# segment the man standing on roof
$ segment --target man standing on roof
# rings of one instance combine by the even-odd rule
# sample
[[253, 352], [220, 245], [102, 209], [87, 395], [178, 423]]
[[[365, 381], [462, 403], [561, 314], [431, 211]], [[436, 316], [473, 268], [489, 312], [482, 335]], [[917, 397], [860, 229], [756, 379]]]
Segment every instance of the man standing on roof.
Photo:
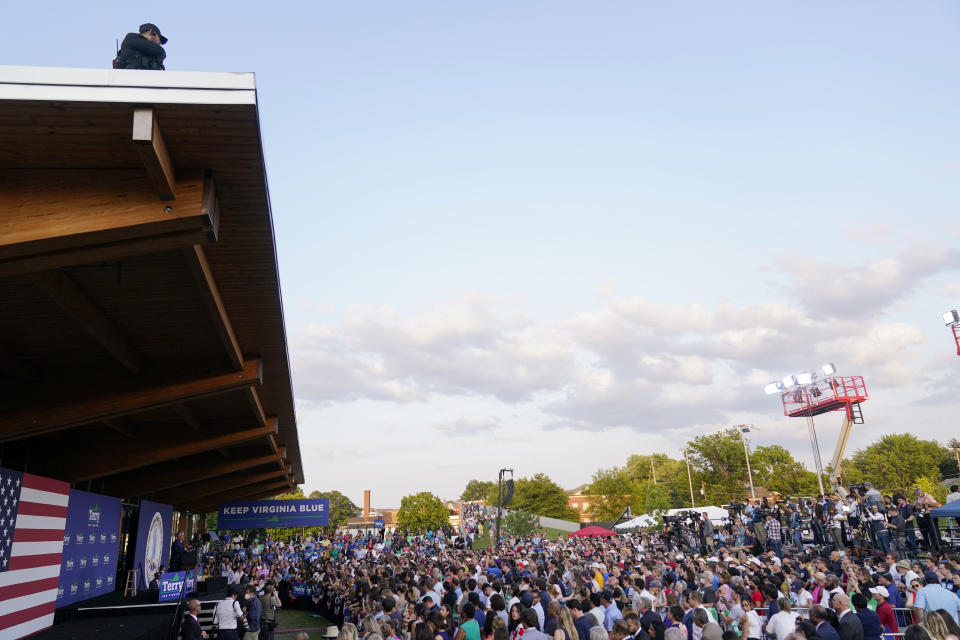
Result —
[[146, 23], [140, 26], [138, 33], [128, 33], [123, 40], [117, 58], [117, 68], [124, 69], [164, 70], [165, 49], [161, 46], [169, 40], [162, 35], [158, 27], [151, 23]]

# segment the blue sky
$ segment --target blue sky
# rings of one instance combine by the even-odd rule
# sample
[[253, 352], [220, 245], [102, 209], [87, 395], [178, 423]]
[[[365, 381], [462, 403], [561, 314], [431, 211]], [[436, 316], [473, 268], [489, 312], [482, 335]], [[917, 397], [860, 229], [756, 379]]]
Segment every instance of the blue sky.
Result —
[[[742, 419], [760, 425], [756, 443], [782, 442], [809, 461], [802, 425], [786, 421], [759, 389], [766, 380], [834, 360], [843, 373], [863, 373], [873, 394], [853, 448], [886, 432], [910, 430], [926, 437], [953, 438], [959, 365], [939, 313], [960, 306], [957, 201], [960, 166], [956, 72], [960, 8], [953, 2], [899, 3], [639, 2], [169, 3], [151, 10], [108, 3], [47, 2], [7, 10], [0, 59], [4, 64], [109, 67], [115, 39], [151, 20], [168, 36], [168, 69], [256, 72], [308, 488], [338, 488], [357, 499], [370, 487], [379, 506], [397, 505], [402, 494], [426, 488], [453, 498], [470, 477], [493, 477], [502, 462], [526, 475], [544, 471], [571, 488], [632, 452], [674, 451], [683, 438]], [[838, 420], [824, 419], [823, 457], [829, 458]]]

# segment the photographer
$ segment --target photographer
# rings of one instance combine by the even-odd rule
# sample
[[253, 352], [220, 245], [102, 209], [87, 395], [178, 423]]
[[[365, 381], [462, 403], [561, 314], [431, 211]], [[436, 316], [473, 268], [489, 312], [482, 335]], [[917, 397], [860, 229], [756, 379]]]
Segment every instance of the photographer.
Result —
[[273, 585], [269, 580], [264, 587], [264, 593], [260, 596], [259, 600], [261, 607], [260, 630], [260, 640], [273, 640], [278, 620], [278, 609], [282, 606], [280, 600], [277, 596]]

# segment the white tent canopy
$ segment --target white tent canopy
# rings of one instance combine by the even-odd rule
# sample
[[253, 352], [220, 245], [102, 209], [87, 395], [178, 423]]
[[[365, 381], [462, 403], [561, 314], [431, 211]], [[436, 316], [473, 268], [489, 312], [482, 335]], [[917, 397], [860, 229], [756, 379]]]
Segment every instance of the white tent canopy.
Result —
[[636, 528], [644, 528], [656, 525], [656, 519], [654, 515], [650, 514], [643, 514], [628, 521], [617, 525], [613, 528], [620, 530], [624, 530]]

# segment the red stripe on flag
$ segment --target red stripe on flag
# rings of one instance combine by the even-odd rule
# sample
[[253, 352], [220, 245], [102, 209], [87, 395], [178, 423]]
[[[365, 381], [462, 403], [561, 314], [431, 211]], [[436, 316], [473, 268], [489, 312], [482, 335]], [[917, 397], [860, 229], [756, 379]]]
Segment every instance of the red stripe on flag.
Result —
[[0, 617], [0, 629], [6, 629], [13, 626], [18, 625], [48, 614], [54, 613], [56, 604], [55, 597], [51, 602], [42, 604], [5, 615]]
[[34, 489], [62, 494], [69, 495], [70, 487], [69, 483], [27, 473], [23, 473], [23, 486]]
[[57, 588], [59, 585], [59, 577], [53, 577], [44, 579], [32, 581], [28, 581], [4, 587], [0, 587], [0, 602], [13, 598], [24, 596], [43, 591]]
[[[64, 538], [64, 529], [31, 529], [19, 528], [14, 531], [13, 542], [31, 542], [58, 541]], [[0, 601], [2, 601], [3, 597], [0, 597]]]
[[21, 556], [15, 556], [10, 559], [9, 566], [9, 570], [14, 570], [27, 569], [55, 565], [59, 566], [62, 558], [62, 553], [53, 553], [51, 554], [41, 554]]
[[67, 506], [62, 506], [37, 503], [26, 501], [21, 501], [17, 511], [17, 515], [43, 516], [58, 517], [66, 518], [67, 514]]

